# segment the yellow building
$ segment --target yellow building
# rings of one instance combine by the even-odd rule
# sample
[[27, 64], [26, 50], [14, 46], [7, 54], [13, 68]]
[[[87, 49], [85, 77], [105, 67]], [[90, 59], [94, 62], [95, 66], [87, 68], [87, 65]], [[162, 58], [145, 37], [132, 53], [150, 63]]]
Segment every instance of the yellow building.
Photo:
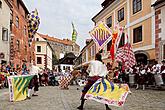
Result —
[[[97, 15], [95, 15], [92, 19], [96, 25], [101, 21], [105, 22], [109, 28], [110, 27], [112, 30], [116, 24], [119, 23], [119, 25], [125, 28], [124, 33], [127, 33], [129, 37], [128, 39], [132, 46], [135, 53], [135, 56], [137, 60], [137, 62], [140, 62], [147, 63], [147, 61], [151, 61], [155, 59], [155, 38], [154, 34], [155, 22], [155, 14], [154, 16], [155, 11], [154, 11], [153, 7], [150, 6], [154, 3], [155, 3], [155, 0], [106, 0], [101, 4], [103, 8]], [[111, 44], [111, 42], [109, 42], [105, 48], [104, 46], [103, 53], [103, 60], [106, 64], [107, 63], [110, 61], [108, 57]], [[124, 44], [125, 40], [126, 39], [122, 39], [121, 44], [122, 45]], [[96, 53], [98, 51], [97, 49]]]
[[95, 56], [96, 52], [95, 54], [96, 50], [96, 45], [93, 40], [90, 40], [87, 44], [86, 42], [86, 46], [81, 50], [82, 58], [82, 64], [83, 64], [90, 61], [95, 59]]

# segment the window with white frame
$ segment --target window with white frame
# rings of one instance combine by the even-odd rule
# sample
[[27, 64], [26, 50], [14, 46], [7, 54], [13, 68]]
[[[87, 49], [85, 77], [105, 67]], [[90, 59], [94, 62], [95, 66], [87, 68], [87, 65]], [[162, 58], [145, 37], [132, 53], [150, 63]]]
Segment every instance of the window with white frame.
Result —
[[123, 20], [124, 20], [124, 8], [123, 8], [119, 10], [118, 13], [118, 20], [119, 22]]
[[112, 17], [111, 15], [108, 19], [107, 17], [106, 23], [109, 28], [112, 27]]
[[37, 46], [37, 52], [41, 52], [41, 46]]
[[140, 0], [133, 0], [133, 14], [134, 14], [142, 10], [142, 1]]
[[37, 57], [37, 64], [42, 64], [42, 58], [41, 57]]
[[6, 28], [2, 28], [2, 40], [4, 41], [8, 41], [8, 29]]
[[134, 29], [133, 30], [133, 43], [141, 42], [142, 40], [142, 26], [140, 26], [138, 27]]

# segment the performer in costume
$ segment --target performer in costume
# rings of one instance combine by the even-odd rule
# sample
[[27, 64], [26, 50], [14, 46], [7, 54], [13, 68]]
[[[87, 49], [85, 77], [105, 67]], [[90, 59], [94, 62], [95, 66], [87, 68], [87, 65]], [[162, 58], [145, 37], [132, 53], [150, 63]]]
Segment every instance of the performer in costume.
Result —
[[[89, 77], [87, 81], [88, 81], [83, 90], [82, 89], [81, 104], [78, 108], [77, 106], [77, 109], [82, 110], [83, 110], [83, 105], [84, 107], [85, 98], [84, 100], [85, 95], [90, 88], [96, 81], [102, 77], [107, 77], [105, 76], [109, 73], [108, 72], [106, 67], [102, 62], [101, 54], [99, 53], [97, 53], [95, 57], [95, 61], [91, 61], [87, 70], [88, 72], [89, 70]], [[107, 106], [109, 105], [105, 104], [106, 108], [106, 110], [112, 110]]]
[[34, 76], [31, 80], [28, 87], [28, 94], [27, 99], [31, 99], [30, 95], [31, 96], [30, 94], [32, 89], [34, 88], [34, 94], [33, 92], [32, 96], [39, 96], [35, 93], [38, 91], [39, 91], [39, 84], [38, 80], [37, 75], [34, 75]]

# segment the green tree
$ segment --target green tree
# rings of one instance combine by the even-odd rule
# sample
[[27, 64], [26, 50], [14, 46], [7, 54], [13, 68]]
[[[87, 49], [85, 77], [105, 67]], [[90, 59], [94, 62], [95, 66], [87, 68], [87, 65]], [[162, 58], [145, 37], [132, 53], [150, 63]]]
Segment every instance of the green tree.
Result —
[[59, 63], [59, 59], [57, 57], [55, 53], [53, 53], [52, 56], [52, 64], [55, 65]]

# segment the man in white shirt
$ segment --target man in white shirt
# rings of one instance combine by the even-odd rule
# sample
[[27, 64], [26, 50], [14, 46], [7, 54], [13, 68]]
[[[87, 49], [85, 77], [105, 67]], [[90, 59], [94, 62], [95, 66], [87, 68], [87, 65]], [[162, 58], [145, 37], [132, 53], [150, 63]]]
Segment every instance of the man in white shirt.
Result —
[[[99, 79], [103, 77], [107, 77], [106, 76], [108, 73], [108, 69], [107, 71], [106, 64], [105, 66], [102, 62], [101, 54], [99, 53], [97, 53], [95, 57], [95, 60], [90, 62], [89, 61], [89, 66], [87, 70], [87, 71], [89, 74], [88, 82], [87, 83], [82, 91], [81, 101], [81, 105], [78, 107], [77, 108], [77, 109], [82, 110], [83, 110], [83, 106], [85, 101], [84, 97], [87, 92], [94, 83]], [[109, 105], [105, 104], [106, 108], [106, 110], [112, 110], [107, 106]]]

